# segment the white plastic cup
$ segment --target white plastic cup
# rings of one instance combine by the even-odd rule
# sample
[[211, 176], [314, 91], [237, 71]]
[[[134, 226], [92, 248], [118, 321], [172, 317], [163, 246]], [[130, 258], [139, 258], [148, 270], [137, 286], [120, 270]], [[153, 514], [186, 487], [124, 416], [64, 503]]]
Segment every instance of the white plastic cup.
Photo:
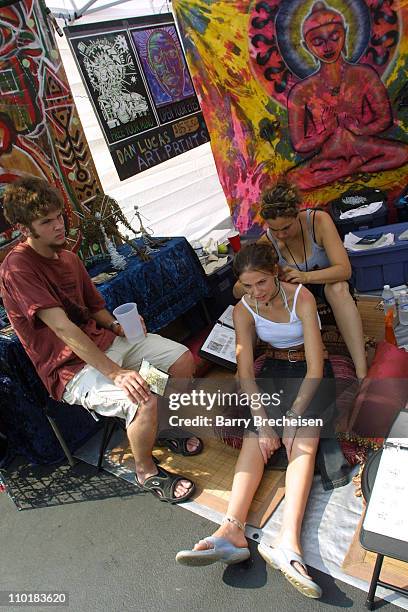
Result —
[[136, 303], [126, 303], [119, 306], [113, 310], [113, 315], [121, 325], [128, 341], [134, 342], [144, 336], [144, 332], [138, 311]]

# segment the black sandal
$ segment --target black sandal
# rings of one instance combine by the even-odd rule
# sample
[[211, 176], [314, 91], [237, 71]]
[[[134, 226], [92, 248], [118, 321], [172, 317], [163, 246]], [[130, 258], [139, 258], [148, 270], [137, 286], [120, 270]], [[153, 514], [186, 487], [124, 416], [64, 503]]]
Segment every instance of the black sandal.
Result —
[[[186, 431], [182, 431], [183, 437], [178, 437], [176, 431], [171, 429], [160, 432], [160, 436], [157, 440], [155, 445], [161, 447], [165, 447], [176, 454], [179, 454], [185, 456], [192, 456], [200, 454], [203, 449], [203, 444], [202, 440], [192, 433]], [[198, 447], [193, 451], [189, 451], [187, 447], [187, 442], [192, 438], [196, 438], [198, 441]]]
[[[158, 465], [158, 474], [147, 478], [142, 485], [135, 474], [135, 482], [140, 489], [151, 492], [162, 501], [172, 504], [180, 503], [186, 501], [191, 497], [195, 490], [195, 484], [187, 478], [169, 472], [162, 467]], [[192, 485], [184, 496], [176, 497], [174, 493], [177, 484], [182, 480], [188, 480]]]

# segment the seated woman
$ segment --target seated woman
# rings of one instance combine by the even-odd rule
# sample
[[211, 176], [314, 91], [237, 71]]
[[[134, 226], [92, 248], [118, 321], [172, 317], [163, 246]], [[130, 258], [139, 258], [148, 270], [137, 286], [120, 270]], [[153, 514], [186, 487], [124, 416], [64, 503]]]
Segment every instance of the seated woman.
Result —
[[[309, 576], [301, 554], [300, 533], [306, 505], [313, 477], [320, 432], [318, 424], [295, 426], [293, 419], [326, 417], [333, 406], [334, 388], [330, 363], [325, 361], [315, 300], [312, 294], [300, 285], [279, 281], [276, 250], [269, 244], [256, 243], [245, 246], [235, 257], [234, 270], [247, 294], [234, 308], [238, 372], [241, 390], [251, 398], [252, 426], [245, 432], [241, 451], [237, 462], [227, 514], [213, 536], [200, 540], [193, 549], [179, 552], [176, 557], [177, 561], [185, 565], [200, 566], [219, 561], [229, 564], [246, 560], [250, 555], [244, 532], [244, 526], [250, 506], [263, 474], [264, 466], [283, 443], [289, 462], [286, 474], [286, 491], [282, 526], [274, 548], [261, 543], [258, 549], [263, 558], [273, 567], [281, 570], [294, 587], [306, 596], [316, 598], [321, 597], [321, 589]], [[253, 347], [256, 336], [270, 344], [270, 352], [259, 375], [260, 381], [255, 381]], [[325, 439], [332, 447], [329, 452], [330, 458], [326, 463], [319, 447], [319, 466], [322, 476], [334, 467], [337, 442], [333, 439]], [[258, 408], [255, 401], [261, 389], [269, 394], [279, 392], [281, 405]], [[276, 430], [266, 420], [279, 418], [287, 417], [282, 431]], [[337, 473], [331, 483], [331, 487], [347, 483]]]
[[[260, 214], [269, 226], [267, 232], [260, 240], [271, 243], [278, 252], [282, 280], [291, 283], [304, 283], [316, 297], [326, 299], [332, 310], [338, 327], [353, 360], [357, 377], [362, 380], [367, 375], [367, 367], [361, 318], [349, 289], [348, 280], [351, 275], [351, 268], [348, 256], [333, 222], [329, 214], [319, 210], [298, 210], [300, 200], [295, 188], [287, 183], [281, 182], [274, 188], [264, 192]], [[238, 299], [243, 293], [243, 288], [237, 283], [234, 288], [234, 294]]]

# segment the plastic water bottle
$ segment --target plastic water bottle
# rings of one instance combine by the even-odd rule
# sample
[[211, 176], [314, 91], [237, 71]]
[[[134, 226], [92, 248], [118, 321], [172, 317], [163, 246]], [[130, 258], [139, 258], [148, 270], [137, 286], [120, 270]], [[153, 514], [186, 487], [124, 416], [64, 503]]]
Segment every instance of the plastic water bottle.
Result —
[[386, 314], [389, 310], [393, 310], [395, 316], [396, 310], [396, 304], [395, 297], [393, 292], [390, 288], [390, 285], [386, 284], [388, 285], [384, 285], [383, 291], [382, 293], [382, 297], [384, 309], [384, 313]]
[[408, 325], [408, 294], [406, 290], [404, 290], [400, 292], [398, 300], [398, 308], [399, 320], [400, 324], [404, 325]]

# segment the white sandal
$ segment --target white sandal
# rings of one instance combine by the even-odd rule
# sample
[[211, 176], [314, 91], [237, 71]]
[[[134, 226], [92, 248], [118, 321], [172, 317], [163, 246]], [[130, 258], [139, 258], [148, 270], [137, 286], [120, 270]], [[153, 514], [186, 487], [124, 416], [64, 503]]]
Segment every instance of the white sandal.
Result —
[[209, 547], [204, 550], [184, 550], [177, 553], [176, 557], [176, 561], [184, 565], [197, 566], [205, 566], [220, 561], [228, 565], [242, 562], [249, 558], [250, 554], [248, 547], [236, 547], [226, 538], [210, 536], [203, 540]]
[[[242, 562], [246, 560], [250, 557], [250, 552], [248, 547], [238, 547], [234, 545], [226, 538], [214, 536], [204, 538], [202, 541], [206, 543], [207, 548], [202, 550], [184, 550], [177, 553], [176, 557], [176, 561], [184, 565], [195, 566], [205, 566], [220, 561], [228, 565]], [[222, 523], [230, 522], [234, 524], [244, 532], [246, 526], [237, 519], [233, 517], [225, 516]]]
[[319, 585], [315, 583], [312, 579], [302, 574], [294, 567], [293, 563], [296, 562], [303, 566], [306, 571], [306, 566], [303, 557], [290, 549], [281, 547], [273, 548], [261, 543], [258, 546], [258, 551], [265, 561], [274, 568], [280, 570], [288, 581], [300, 592], [307, 597], [319, 599], [322, 595], [322, 590]]

